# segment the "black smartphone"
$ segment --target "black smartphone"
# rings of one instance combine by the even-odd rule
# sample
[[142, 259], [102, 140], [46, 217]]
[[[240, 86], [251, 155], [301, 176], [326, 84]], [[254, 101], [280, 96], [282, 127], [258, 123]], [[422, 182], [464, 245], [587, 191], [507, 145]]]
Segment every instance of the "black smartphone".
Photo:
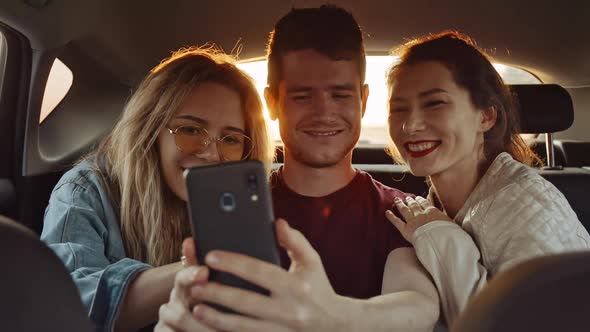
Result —
[[[198, 261], [202, 264], [207, 253], [212, 250], [221, 250], [241, 253], [273, 264], [280, 265], [280, 261], [274, 229], [274, 216], [268, 179], [262, 163], [258, 161], [248, 160], [187, 169], [184, 174], [188, 197], [188, 207], [192, 230], [197, 252]], [[233, 275], [210, 269], [210, 279], [223, 284], [258, 292], [269, 296], [269, 291]], [[231, 310], [214, 306], [229, 313]]]

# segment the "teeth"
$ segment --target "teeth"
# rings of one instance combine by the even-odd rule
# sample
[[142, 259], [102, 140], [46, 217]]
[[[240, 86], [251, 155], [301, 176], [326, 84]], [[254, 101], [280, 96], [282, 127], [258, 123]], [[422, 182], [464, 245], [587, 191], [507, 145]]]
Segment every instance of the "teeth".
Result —
[[428, 143], [408, 144], [408, 147], [411, 152], [420, 152], [431, 149], [437, 145], [439, 143], [435, 142], [426, 142]]
[[334, 135], [338, 133], [337, 131], [334, 131], [330, 132], [307, 132], [310, 134], [316, 136], [330, 136]]

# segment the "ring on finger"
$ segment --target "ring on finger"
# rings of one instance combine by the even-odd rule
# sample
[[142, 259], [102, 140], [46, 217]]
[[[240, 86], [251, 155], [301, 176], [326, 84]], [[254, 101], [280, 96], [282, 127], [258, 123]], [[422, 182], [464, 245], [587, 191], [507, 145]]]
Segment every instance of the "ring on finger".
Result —
[[420, 203], [411, 197], [408, 196], [406, 199], [406, 203], [407, 205], [412, 211], [417, 212], [421, 211], [422, 209], [422, 207]]
[[432, 206], [431, 202], [427, 199], [424, 198], [420, 196], [418, 196], [417, 195], [416, 200], [420, 206], [424, 209], [425, 209]]

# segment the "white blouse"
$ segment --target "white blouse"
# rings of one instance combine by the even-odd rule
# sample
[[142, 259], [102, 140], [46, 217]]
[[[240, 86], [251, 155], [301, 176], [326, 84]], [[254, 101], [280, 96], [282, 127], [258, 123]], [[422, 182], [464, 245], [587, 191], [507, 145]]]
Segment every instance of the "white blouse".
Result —
[[452, 222], [446, 221], [435, 221], [418, 228], [414, 235], [414, 247], [418, 258], [431, 275], [439, 292], [443, 314], [449, 328], [467, 304], [470, 298], [485, 286], [489, 277], [520, 262], [539, 256], [551, 254], [590, 249], [590, 235], [580, 222], [564, 196], [557, 188], [538, 174], [536, 170], [516, 161], [508, 153], [501, 153], [493, 162]]

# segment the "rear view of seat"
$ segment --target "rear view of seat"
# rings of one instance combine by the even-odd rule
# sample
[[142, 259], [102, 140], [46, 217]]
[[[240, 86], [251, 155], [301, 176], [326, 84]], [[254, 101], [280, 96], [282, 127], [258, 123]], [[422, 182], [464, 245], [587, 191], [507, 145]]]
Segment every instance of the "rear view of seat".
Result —
[[556, 164], [556, 151], [553, 140], [553, 134], [567, 129], [573, 124], [574, 116], [573, 104], [569, 93], [563, 88], [557, 85], [512, 85], [511, 88], [518, 98], [520, 109], [522, 133], [546, 133], [546, 147], [547, 165], [539, 171], [540, 175], [555, 185], [564, 195], [586, 229], [590, 231], [590, 205], [587, 198], [587, 192], [590, 187], [590, 171], [579, 167], [570, 167], [567, 157], [568, 153], [563, 149], [563, 145], [559, 147], [565, 158], [564, 163], [569, 167], [563, 167]]
[[77, 289], [63, 264], [51, 250], [38, 239], [37, 235], [23, 226], [0, 215], [0, 242], [3, 248], [0, 252], [0, 266], [2, 266], [2, 274], [0, 288], [0, 319], [2, 331], [93, 331], [92, 326], [80, 299]]
[[560, 148], [563, 152], [565, 160], [565, 164], [570, 167], [590, 167], [590, 142], [579, 141], [571, 140], [561, 140], [556, 142], [556, 146]]
[[578, 218], [590, 233], [590, 201], [588, 198], [588, 192], [590, 188], [590, 171], [582, 168], [566, 167], [560, 170], [540, 170], [540, 174], [559, 189], [567, 199], [571, 207], [577, 214]]
[[[537, 140], [533, 142], [530, 146], [531, 148], [539, 157], [542, 160], [547, 164], [547, 147], [546, 142], [543, 138], [543, 140]], [[566, 163], [566, 159], [562, 148], [558, 141], [555, 141], [554, 144], [555, 152], [554, 150], [555, 166], [562, 166], [560, 167], [570, 166]]]
[[[555, 154], [554, 152], [556, 166], [579, 167], [590, 167], [590, 142], [571, 140], [555, 140], [554, 143]], [[531, 146], [534, 152], [543, 160], [547, 161], [546, 144], [545, 140], [536, 140]]]
[[590, 321], [588, 317], [590, 310], [590, 252], [578, 252], [537, 258], [523, 263], [495, 276], [486, 287], [473, 298], [452, 328], [451, 332], [490, 332], [494, 331], [511, 332], [529, 331], [542, 332], [578, 332], [590, 330]]

